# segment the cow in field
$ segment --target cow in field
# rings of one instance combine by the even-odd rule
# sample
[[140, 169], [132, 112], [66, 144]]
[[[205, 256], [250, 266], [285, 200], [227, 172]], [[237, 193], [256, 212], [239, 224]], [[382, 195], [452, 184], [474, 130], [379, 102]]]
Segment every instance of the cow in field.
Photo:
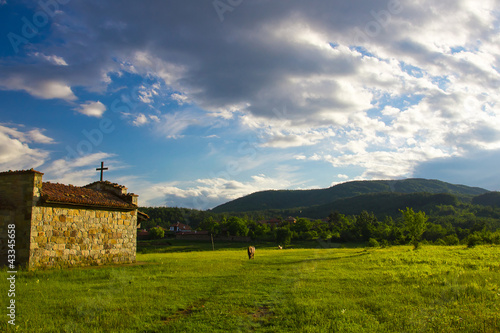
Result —
[[254, 259], [255, 249], [255, 247], [253, 246], [249, 246], [248, 249], [248, 255], [249, 259]]

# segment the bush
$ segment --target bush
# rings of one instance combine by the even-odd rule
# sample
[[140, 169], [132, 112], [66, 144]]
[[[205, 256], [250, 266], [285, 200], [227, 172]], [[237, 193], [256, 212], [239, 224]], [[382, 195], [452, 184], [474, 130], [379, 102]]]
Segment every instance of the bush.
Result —
[[448, 245], [442, 238], [437, 240], [434, 242], [434, 245], [440, 245], [440, 246], [444, 245]]
[[276, 229], [275, 234], [275, 239], [277, 243], [281, 244], [286, 245], [290, 244], [292, 238], [292, 234], [291, 230], [287, 227], [280, 227]]
[[374, 238], [370, 238], [368, 242], [369, 247], [378, 247], [380, 246], [379, 242], [375, 239]]
[[149, 232], [151, 238], [154, 239], [159, 239], [164, 237], [165, 235], [165, 233], [163, 229], [159, 227], [153, 227], [155, 228], [151, 228]]
[[451, 234], [453, 235], [448, 235], [441, 239], [446, 245], [458, 245], [460, 241], [456, 234]]
[[322, 240], [326, 241], [332, 237], [332, 235], [327, 231], [321, 231], [319, 235], [319, 238]]
[[312, 231], [303, 232], [300, 234], [300, 238], [304, 240], [313, 240], [319, 237], [316, 231], [312, 230]]
[[498, 231], [496, 232], [491, 235], [491, 240], [492, 244], [495, 244], [500, 245], [500, 231]]
[[482, 242], [482, 237], [479, 235], [475, 233], [468, 237], [467, 243], [467, 247], [470, 248], [477, 246], [475, 245], [480, 245]]

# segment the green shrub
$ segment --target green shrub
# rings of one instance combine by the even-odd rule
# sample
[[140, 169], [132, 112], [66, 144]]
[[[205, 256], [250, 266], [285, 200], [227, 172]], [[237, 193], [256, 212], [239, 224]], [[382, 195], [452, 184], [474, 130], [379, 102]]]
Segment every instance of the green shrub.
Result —
[[151, 238], [153, 239], [157, 239], [164, 238], [165, 234], [165, 232], [162, 228], [158, 227], [153, 227], [155, 228], [151, 228], [149, 232]]
[[451, 234], [453, 235], [448, 235], [441, 239], [447, 245], [458, 245], [460, 241], [456, 234]]
[[437, 240], [434, 242], [434, 245], [440, 245], [440, 246], [444, 245], [448, 245], [442, 238]]
[[380, 246], [379, 242], [375, 239], [374, 238], [370, 238], [368, 242], [369, 247], [378, 247]]
[[292, 234], [291, 230], [287, 227], [280, 227], [276, 229], [275, 234], [275, 238], [276, 242], [281, 244], [286, 245], [290, 244], [292, 238]]
[[300, 238], [304, 239], [305, 240], [313, 240], [319, 237], [316, 231], [312, 230], [310, 231], [304, 232], [300, 234]]
[[497, 231], [491, 235], [491, 240], [492, 244], [495, 244], [500, 245], [500, 231]]
[[474, 247], [477, 245], [483, 244], [482, 243], [482, 237], [476, 233], [475, 233], [471, 235], [470, 235], [467, 240], [467, 247], [470, 248]]

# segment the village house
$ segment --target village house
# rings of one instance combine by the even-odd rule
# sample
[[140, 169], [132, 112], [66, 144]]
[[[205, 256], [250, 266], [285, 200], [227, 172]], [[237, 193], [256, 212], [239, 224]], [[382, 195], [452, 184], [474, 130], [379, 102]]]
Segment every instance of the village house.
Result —
[[269, 226], [270, 227], [277, 227], [282, 224], [282, 220], [274, 218], [272, 219], [266, 220], [262, 220], [257, 223], [264, 224], [265, 224]]
[[171, 225], [170, 227], [170, 231], [179, 232], [189, 232], [192, 230], [191, 227], [185, 224], [178, 222], [176, 223]]
[[143, 230], [138, 229], [137, 234], [137, 239], [139, 240], [148, 239], [150, 236], [150, 234], [148, 230], [146, 229], [141, 229]]
[[277, 227], [286, 224], [290, 225], [296, 223], [296, 219], [290, 216], [283, 220], [275, 218], [267, 220], [264, 220], [258, 221], [258, 223], [263, 224], [265, 224], [272, 228], [273, 227]]
[[138, 196], [128, 192], [126, 187], [106, 181], [98, 181], [82, 187], [46, 182], [42, 182], [43, 173], [32, 170], [0, 172], [0, 265], [7, 265], [8, 239], [8, 229], [15, 229], [15, 266], [24, 266], [29, 268], [97, 265], [113, 263], [131, 263], [136, 261], [136, 240], [138, 220], [148, 215], [138, 213]]

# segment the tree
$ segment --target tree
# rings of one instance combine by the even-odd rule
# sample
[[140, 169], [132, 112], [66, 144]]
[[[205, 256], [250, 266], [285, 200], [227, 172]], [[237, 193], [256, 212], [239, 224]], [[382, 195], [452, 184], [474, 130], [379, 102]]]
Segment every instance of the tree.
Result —
[[270, 230], [270, 229], [266, 224], [262, 224], [254, 221], [249, 221], [247, 226], [250, 230], [249, 234], [253, 239], [260, 238], [267, 234]]
[[237, 236], [247, 236], [249, 231], [249, 230], [246, 224], [245, 220], [242, 219], [234, 216], [231, 216], [224, 224], [224, 225], [230, 235]]
[[290, 244], [292, 236], [292, 234], [291, 230], [287, 227], [280, 227], [276, 229], [276, 241], [280, 244], [286, 245]]
[[414, 249], [418, 249], [420, 240], [423, 234], [426, 230], [428, 224], [427, 223], [428, 218], [425, 214], [425, 212], [420, 211], [417, 213], [414, 212], [412, 208], [407, 207], [406, 211], [400, 210], [402, 214], [406, 229], [410, 237], [411, 242], [414, 246]]
[[438, 224], [429, 223], [423, 236], [425, 240], [429, 241], [433, 241], [433, 242], [443, 238], [447, 235], [447, 230], [442, 226]]
[[155, 239], [159, 239], [164, 237], [165, 233], [163, 229], [159, 227], [153, 227], [155, 228], [151, 228], [149, 232], [151, 237], [151, 238]]
[[377, 227], [378, 222], [376, 218], [373, 213], [368, 213], [365, 209], [360, 215], [356, 217], [356, 221], [355, 224], [356, 230], [355, 230], [357, 237], [364, 241], [368, 241], [372, 236], [373, 230]]
[[328, 217], [328, 222], [333, 224], [341, 222], [340, 221], [342, 216], [341, 215], [338, 211], [337, 211], [330, 213], [330, 215]]
[[299, 218], [294, 225], [292, 225], [291, 229], [299, 233], [305, 232], [309, 231], [312, 227], [312, 224], [310, 220], [305, 218]]
[[206, 218], [200, 223], [199, 228], [201, 230], [205, 230], [209, 232], [210, 234], [215, 235], [219, 234], [220, 232], [220, 224], [214, 220], [214, 218], [210, 216], [211, 217]]

